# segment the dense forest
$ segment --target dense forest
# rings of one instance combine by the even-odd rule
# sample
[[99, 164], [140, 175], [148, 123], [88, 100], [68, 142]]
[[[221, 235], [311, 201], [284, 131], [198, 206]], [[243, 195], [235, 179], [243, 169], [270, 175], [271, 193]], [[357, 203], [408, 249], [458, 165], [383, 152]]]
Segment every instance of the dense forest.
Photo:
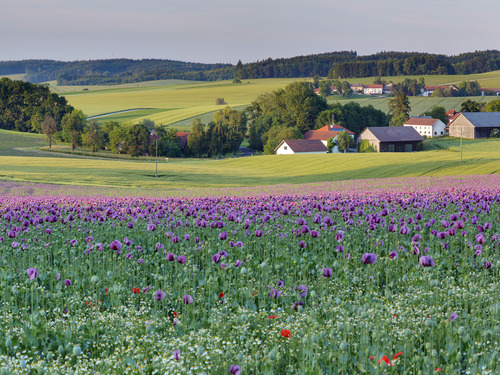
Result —
[[244, 64], [239, 61], [237, 65], [227, 64], [207, 64], [155, 59], [132, 60], [128, 59], [115, 59], [66, 62], [46, 60], [0, 61], [0, 75], [25, 74], [29, 82], [41, 82], [57, 80], [60, 85], [99, 85], [130, 83], [163, 79], [174, 79], [208, 81], [231, 79], [280, 78], [295, 78], [319, 76], [333, 78], [351, 78], [377, 76], [417, 75], [434, 74], [466, 74], [481, 73], [500, 69], [500, 50], [488, 50], [465, 53], [454, 56], [412, 52], [382, 52], [372, 55], [358, 56], [356, 51], [344, 51], [276, 59], [270, 59]]

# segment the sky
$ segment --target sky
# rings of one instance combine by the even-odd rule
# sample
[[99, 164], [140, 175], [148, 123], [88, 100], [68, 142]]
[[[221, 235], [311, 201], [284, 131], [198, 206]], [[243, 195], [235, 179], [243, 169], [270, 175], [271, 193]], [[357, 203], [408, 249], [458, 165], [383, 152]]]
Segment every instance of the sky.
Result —
[[413, 51], [452, 55], [479, 50], [500, 49], [500, 0], [271, 0], [12, 0], [0, 0], [0, 60], [47, 59], [66, 61], [118, 58], [154, 58], [207, 63], [248, 63], [271, 58], [282, 58], [344, 50], [355, 51], [361, 56], [383, 51]]

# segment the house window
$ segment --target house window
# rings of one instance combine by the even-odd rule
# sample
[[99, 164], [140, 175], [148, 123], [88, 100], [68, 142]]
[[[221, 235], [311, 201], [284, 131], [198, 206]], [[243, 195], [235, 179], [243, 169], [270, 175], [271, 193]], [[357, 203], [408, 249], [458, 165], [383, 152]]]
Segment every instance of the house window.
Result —
[[412, 152], [413, 150], [412, 144], [405, 144], [405, 152]]
[[284, 150], [288, 150], [288, 147], [286, 146], [284, 146]]
[[442, 134], [440, 135], [443, 135], [443, 131], [439, 132]]
[[393, 144], [389, 144], [387, 147], [388, 152], [394, 152], [395, 150], [395, 145]]
[[434, 135], [437, 135], [437, 131], [436, 132], [435, 130]]

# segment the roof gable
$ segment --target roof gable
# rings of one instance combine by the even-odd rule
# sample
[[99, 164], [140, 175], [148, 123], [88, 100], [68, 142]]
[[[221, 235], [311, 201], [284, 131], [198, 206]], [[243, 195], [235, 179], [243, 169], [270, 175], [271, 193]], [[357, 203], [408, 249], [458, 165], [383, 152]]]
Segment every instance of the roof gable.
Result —
[[500, 127], [500, 112], [462, 112], [461, 114], [475, 127]]
[[304, 139], [300, 140], [284, 140], [276, 147], [274, 151], [275, 151], [285, 142], [295, 153], [310, 152], [327, 152], [328, 148], [325, 146], [321, 140], [307, 140]]

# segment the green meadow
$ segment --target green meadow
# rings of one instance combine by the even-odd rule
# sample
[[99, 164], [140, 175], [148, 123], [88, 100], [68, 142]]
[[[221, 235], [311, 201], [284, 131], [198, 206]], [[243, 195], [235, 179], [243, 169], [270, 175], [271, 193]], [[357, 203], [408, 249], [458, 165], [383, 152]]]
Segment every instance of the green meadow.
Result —
[[[286, 155], [257, 156], [219, 160], [199, 160], [183, 158], [166, 160], [162, 158], [158, 159], [158, 178], [155, 177], [155, 158], [143, 157], [136, 159], [128, 157], [121, 160], [74, 157], [66, 158], [62, 163], [60, 157], [65, 154], [44, 153], [39, 151], [39, 145], [47, 145], [40, 136], [2, 131], [0, 135], [0, 179], [68, 185], [106, 186], [115, 187], [180, 189], [257, 186], [378, 178], [422, 176], [500, 174], [500, 139], [463, 140], [463, 162], [459, 163], [460, 155], [460, 140], [452, 138], [444, 138], [425, 141], [424, 145], [427, 150], [416, 153], [397, 153]], [[19, 143], [24, 145], [20, 151]]]
[[[114, 86], [56, 86], [54, 82], [50, 82], [52, 90], [65, 96], [70, 104], [83, 111], [89, 116], [99, 116], [100, 121], [109, 120], [138, 122], [146, 117], [162, 125], [171, 125], [182, 130], [190, 128], [193, 119], [199, 117], [206, 123], [212, 119], [214, 112], [223, 107], [215, 104], [216, 98], [222, 97], [230, 107], [241, 109], [248, 105], [260, 95], [279, 89], [296, 80], [310, 81], [310, 79], [257, 79], [255, 80], [245, 80], [240, 84], [234, 84], [230, 81], [202, 82], [171, 80], [156, 81]], [[427, 85], [458, 83], [465, 80], [476, 80], [484, 87], [500, 87], [500, 71], [463, 76], [454, 75], [424, 76]], [[434, 98], [416, 97], [410, 99], [412, 107], [412, 115], [419, 115], [435, 106], [442, 106], [448, 109], [459, 109], [461, 102], [466, 98]], [[329, 102], [342, 101], [354, 101], [362, 105], [372, 105], [376, 108], [387, 112], [387, 98], [359, 98], [355, 97], [348, 99], [334, 97], [328, 98]], [[381, 77], [396, 83], [408, 78], [419, 78], [419, 76]], [[351, 83], [373, 83], [374, 77], [369, 78], [349, 79]], [[473, 97], [472, 99], [482, 102], [486, 102], [497, 97]], [[114, 113], [131, 110], [130, 112]]]

